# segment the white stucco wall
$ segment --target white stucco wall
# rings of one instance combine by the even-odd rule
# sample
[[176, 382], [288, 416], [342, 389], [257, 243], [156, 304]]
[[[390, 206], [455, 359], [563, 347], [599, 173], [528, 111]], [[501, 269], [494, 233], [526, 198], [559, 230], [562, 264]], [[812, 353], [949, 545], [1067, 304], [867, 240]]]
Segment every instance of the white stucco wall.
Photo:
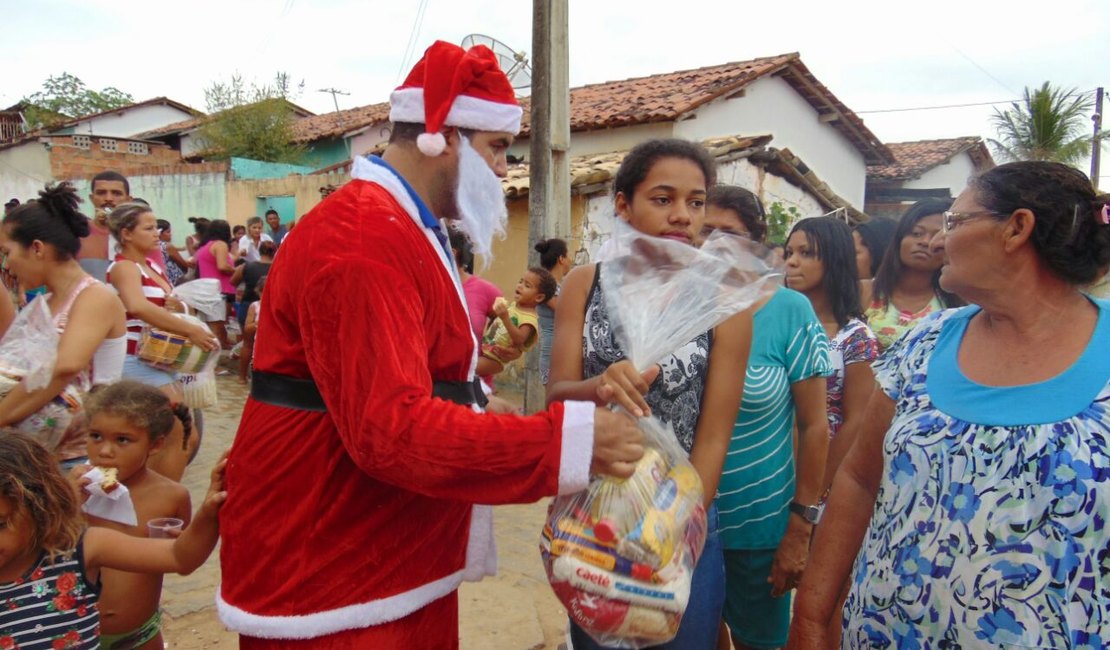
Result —
[[17, 197], [23, 203], [38, 196], [38, 192], [43, 189], [44, 185], [52, 180], [49, 153], [44, 145], [35, 139], [20, 145], [0, 150], [0, 204]]
[[195, 130], [181, 135], [180, 140], [180, 149], [182, 157], [184, 158], [199, 154], [205, 149], [205, 140], [199, 136], [199, 131]]
[[357, 156], [365, 153], [383, 142], [388, 141], [390, 134], [388, 121], [381, 121], [383, 122], [373, 124], [363, 132], [351, 138], [349, 144], [349, 148], [352, 156]]
[[[664, 138], [673, 137], [673, 123], [667, 122], [592, 131], [571, 133], [571, 157], [625, 151], [644, 141], [655, 138]], [[518, 157], [529, 158], [529, 140], [525, 138], [517, 141], [510, 147], [509, 154]]]
[[192, 115], [171, 106], [160, 104], [155, 104], [106, 114], [80, 122], [71, 131], [76, 134], [87, 134], [103, 136], [129, 137], [164, 126], [192, 118]]
[[905, 182], [902, 187], [909, 189], [925, 189], [948, 188], [951, 193], [952, 197], [956, 197], [967, 185], [967, 181], [975, 172], [974, 163], [966, 152], [953, 157], [948, 163], [937, 166], [925, 173], [918, 179]]
[[863, 156], [854, 145], [830, 124], [818, 122], [818, 112], [786, 82], [776, 77], [763, 77], [749, 85], [744, 96], [733, 99], [719, 99], [696, 110], [695, 118], [675, 122], [674, 137], [698, 140], [720, 136], [769, 134], [773, 136], [772, 146], [781, 149], [788, 148], [797, 155], [840, 196], [862, 211], [865, 196], [866, 166]]

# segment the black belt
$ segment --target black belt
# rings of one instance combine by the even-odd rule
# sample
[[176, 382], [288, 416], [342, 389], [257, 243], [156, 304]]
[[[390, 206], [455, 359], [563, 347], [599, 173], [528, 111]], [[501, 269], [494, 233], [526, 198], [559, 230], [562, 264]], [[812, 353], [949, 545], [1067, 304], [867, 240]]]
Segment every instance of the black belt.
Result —
[[[301, 410], [321, 412], [327, 411], [323, 398], [313, 380], [257, 371], [252, 373], [251, 397], [257, 401], [276, 406]], [[463, 405], [477, 404], [484, 408], [488, 402], [478, 378], [472, 382], [460, 382], [438, 381], [433, 384], [432, 396]]]

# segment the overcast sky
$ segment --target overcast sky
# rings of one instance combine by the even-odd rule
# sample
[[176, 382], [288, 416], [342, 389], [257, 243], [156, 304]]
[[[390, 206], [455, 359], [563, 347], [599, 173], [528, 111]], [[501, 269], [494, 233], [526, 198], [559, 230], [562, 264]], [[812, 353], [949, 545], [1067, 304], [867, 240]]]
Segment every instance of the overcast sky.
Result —
[[[1047, 81], [1086, 92], [1110, 84], [1110, 3], [1106, 0], [1007, 1], [935, 0], [915, 3], [863, 0], [781, 2], [682, 0], [570, 0], [570, 78], [572, 86], [705, 66], [795, 51], [820, 80], [886, 142], [975, 135], [992, 137], [991, 106], [877, 113], [869, 111], [1005, 101], [1019, 98], [1023, 88]], [[458, 42], [469, 33], [490, 34], [518, 50], [531, 51], [531, 3], [524, 0], [189, 0], [0, 0], [0, 103], [8, 105], [37, 90], [49, 75], [70, 72], [95, 89], [113, 85], [140, 100], [163, 95], [204, 110], [204, 87], [237, 71], [247, 78], [266, 82], [279, 69], [306, 83], [298, 103], [316, 112], [333, 111], [333, 97], [317, 90], [336, 87], [351, 94], [338, 97], [340, 109], [383, 101], [433, 39]], [[410, 39], [415, 41], [414, 51], [405, 56]]]

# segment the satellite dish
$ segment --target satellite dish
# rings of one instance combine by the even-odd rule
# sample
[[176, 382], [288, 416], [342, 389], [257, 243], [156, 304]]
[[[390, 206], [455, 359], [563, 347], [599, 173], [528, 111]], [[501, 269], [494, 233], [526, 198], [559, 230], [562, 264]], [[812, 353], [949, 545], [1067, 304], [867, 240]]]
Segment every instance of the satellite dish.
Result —
[[471, 34], [463, 38], [461, 46], [466, 49], [476, 45], [483, 45], [491, 49], [497, 57], [501, 68], [507, 76], [513, 88], [517, 90], [526, 90], [530, 88], [532, 75], [532, 69], [526, 53], [522, 51], [517, 51], [493, 37], [482, 34]]

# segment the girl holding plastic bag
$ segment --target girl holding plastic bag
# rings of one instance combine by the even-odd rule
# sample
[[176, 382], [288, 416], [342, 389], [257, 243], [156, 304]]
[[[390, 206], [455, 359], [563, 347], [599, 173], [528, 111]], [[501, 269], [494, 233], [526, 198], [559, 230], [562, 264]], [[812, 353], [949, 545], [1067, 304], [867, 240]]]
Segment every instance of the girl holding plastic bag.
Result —
[[[138, 203], [125, 203], [115, 208], [109, 218], [109, 228], [119, 245], [119, 250], [112, 265], [108, 269], [107, 280], [117, 291], [127, 311], [127, 351], [123, 375], [127, 378], [158, 388], [173, 401], [180, 401], [182, 397], [173, 372], [153, 366], [140, 360], [138, 353], [144, 329], [148, 327], [187, 337], [192, 344], [204, 350], [215, 351], [219, 349], [218, 339], [208, 328], [198, 321], [181, 318], [176, 314], [185, 312], [184, 302], [172, 295], [172, 286], [160, 268], [146, 260], [147, 255], [159, 247], [157, 219], [148, 206]], [[169, 435], [166, 444], [160, 452], [152, 457], [149, 467], [175, 481], [180, 480], [198, 442], [199, 436], [187, 441], [183, 427], [176, 425]]]
[[[8, 389], [0, 398], [0, 427], [29, 433], [52, 449], [62, 464], [83, 461], [85, 442], [79, 430], [66, 428], [79, 408], [83, 393], [95, 384], [115, 382], [120, 377], [125, 349], [124, 307], [110, 289], [84, 272], [76, 258], [83, 237], [89, 234], [88, 219], [77, 210], [80, 199], [72, 187], [65, 183], [41, 191], [39, 199], [22, 205], [4, 217], [0, 231], [0, 251], [5, 259], [6, 268], [22, 286], [45, 286], [47, 291], [22, 310], [0, 341], [0, 373], [21, 381], [7, 383]], [[36, 342], [33, 353], [29, 354], [32, 342]]]
[[[674, 640], [657, 647], [690, 649], [715, 648], [724, 596], [724, 562], [716, 531], [716, 510], [712, 503], [742, 393], [742, 374], [736, 370], [746, 366], [752, 323], [750, 314], [740, 312], [712, 330], [702, 332], [647, 371], [639, 372], [616, 340], [610, 314], [603, 299], [600, 264], [578, 267], [566, 277], [557, 314], [547, 401], [574, 399], [617, 404], [636, 416], [652, 415], [673, 428], [675, 438], [702, 483], [708, 526], [704, 547], [693, 572], [688, 601]], [[617, 216], [640, 233], [693, 246], [704, 217], [706, 192], [715, 183], [715, 162], [700, 145], [680, 140], [653, 140], [635, 147], [622, 162], [614, 183]], [[576, 650], [604, 647], [572, 619], [569, 635]], [[599, 635], [606, 641], [630, 648], [622, 639]], [[665, 263], [645, 255], [640, 264]]]

